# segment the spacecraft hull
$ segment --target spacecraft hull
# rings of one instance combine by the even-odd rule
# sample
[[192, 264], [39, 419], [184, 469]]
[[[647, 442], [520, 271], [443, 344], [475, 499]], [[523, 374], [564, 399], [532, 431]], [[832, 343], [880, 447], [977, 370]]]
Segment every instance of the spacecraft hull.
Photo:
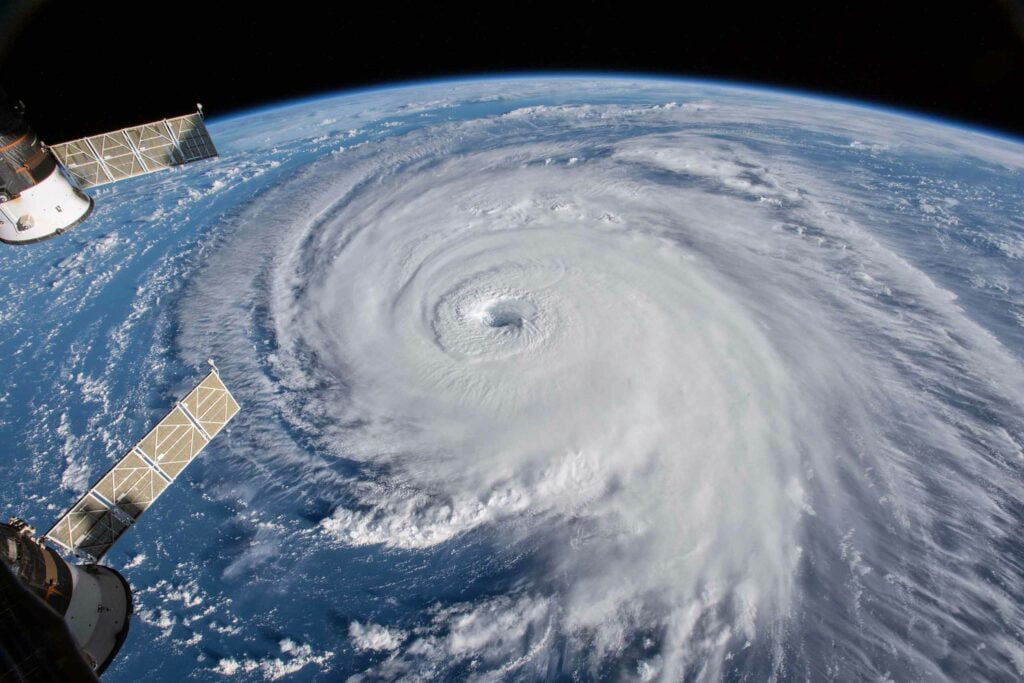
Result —
[[24, 119], [24, 104], [10, 104], [5, 93], [0, 89], [0, 242], [13, 245], [33, 244], [62, 234], [87, 219], [93, 208], [93, 199], [84, 193], [84, 189], [142, 175], [217, 156], [217, 150], [204, 124], [201, 104], [195, 113], [164, 119], [53, 145], [45, 145]]
[[71, 600], [64, 618], [72, 635], [79, 644], [82, 654], [98, 674], [102, 673], [117, 654], [127, 635], [132, 611], [132, 603], [130, 587], [120, 573], [109, 567], [96, 564], [78, 565], [68, 564], [74, 584]]
[[55, 163], [50, 174], [39, 182], [21, 191], [19, 195], [0, 203], [0, 241], [8, 244], [19, 245], [34, 243], [62, 234], [86, 219], [92, 211], [94, 200], [72, 184]]
[[0, 557], [27, 588], [64, 619], [68, 629], [85, 661], [99, 674], [106, 668], [116, 655], [126, 638], [133, 606], [130, 586], [116, 570], [98, 564], [76, 565], [68, 563], [57, 553], [43, 545], [20, 529], [6, 524], [0, 524]]

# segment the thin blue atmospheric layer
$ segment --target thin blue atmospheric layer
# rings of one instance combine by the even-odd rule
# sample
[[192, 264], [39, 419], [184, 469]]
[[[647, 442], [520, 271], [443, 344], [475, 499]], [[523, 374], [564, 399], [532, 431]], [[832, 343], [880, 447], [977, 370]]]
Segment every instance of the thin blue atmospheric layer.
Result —
[[95, 189], [95, 216], [62, 238], [4, 253], [0, 347], [7, 381], [0, 395], [1, 488], [8, 510], [44, 528], [157, 420], [214, 357], [243, 411], [105, 558], [136, 588], [136, 619], [108, 680], [334, 680], [356, 674], [371, 679], [744, 679], [1018, 680], [1024, 673], [1020, 544], [1024, 323], [1024, 145], [983, 132], [842, 101], [735, 85], [631, 75], [527, 75], [406, 84], [284, 103], [208, 121], [220, 158]]
[[785, 86], [754, 84], [723, 79], [667, 75], [638, 72], [512, 72], [495, 75], [468, 74], [444, 78], [429, 78], [320, 93], [294, 99], [265, 104], [255, 107], [212, 116], [211, 122], [225, 121], [252, 116], [280, 108], [310, 105], [342, 97], [355, 97], [382, 92], [393, 92], [400, 89], [410, 89], [489, 81], [496, 82], [530, 80], [557, 80], [602, 79], [610, 81], [635, 80], [690, 86], [705, 86], [804, 98], [828, 102], [836, 105], [861, 108], [888, 115], [915, 118], [927, 123], [960, 128], [965, 131], [1002, 138], [1017, 144], [1024, 142], [1024, 138], [1004, 130], [970, 123], [960, 120], [863, 100]]

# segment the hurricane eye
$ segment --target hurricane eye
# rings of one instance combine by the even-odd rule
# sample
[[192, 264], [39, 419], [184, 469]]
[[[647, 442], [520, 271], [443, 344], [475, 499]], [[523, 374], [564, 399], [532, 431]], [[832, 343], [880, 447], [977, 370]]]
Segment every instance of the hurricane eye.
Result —
[[483, 318], [486, 325], [493, 328], [521, 328], [524, 321], [522, 315], [512, 307], [494, 306], [486, 311]]

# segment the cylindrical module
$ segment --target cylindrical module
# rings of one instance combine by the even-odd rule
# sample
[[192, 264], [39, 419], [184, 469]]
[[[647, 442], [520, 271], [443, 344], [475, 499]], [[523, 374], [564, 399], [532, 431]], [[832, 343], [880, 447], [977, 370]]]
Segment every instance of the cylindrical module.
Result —
[[0, 524], [0, 560], [6, 563], [23, 584], [63, 618], [83, 657], [98, 674], [103, 672], [116, 655], [126, 638], [132, 611], [131, 588], [116, 570], [98, 564], [76, 565], [67, 563], [55, 551], [42, 545], [22, 529], [6, 524]]
[[84, 220], [92, 210], [93, 200], [71, 182], [54, 156], [43, 144], [17, 110], [10, 106], [4, 94], [0, 90], [0, 241], [10, 244], [26, 244], [40, 241], [63, 233]]

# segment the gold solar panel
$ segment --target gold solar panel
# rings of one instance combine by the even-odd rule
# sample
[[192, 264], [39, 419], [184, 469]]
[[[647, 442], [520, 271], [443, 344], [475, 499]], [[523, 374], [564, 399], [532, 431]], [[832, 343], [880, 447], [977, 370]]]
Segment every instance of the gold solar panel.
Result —
[[200, 113], [194, 113], [48, 146], [60, 162], [83, 188], [97, 186], [175, 166], [217, 156], [217, 152]]
[[176, 477], [206, 445], [209, 441], [196, 427], [181, 408], [177, 406], [145, 437], [135, 446], [172, 479]]
[[129, 525], [116, 518], [107, 506], [90, 492], [81, 499], [47, 532], [46, 537], [70, 551], [81, 552], [97, 559], [103, 556], [128, 527]]
[[239, 411], [239, 406], [215, 370], [208, 375], [137, 444], [124, 456], [66, 513], [54, 525], [44, 536], [65, 549], [99, 560], [142, 513], [146, 511], [184, 469]]
[[217, 434], [239, 411], [239, 406], [216, 373], [211, 372], [182, 402], [183, 406], [211, 438]]
[[134, 520], [153, 504], [169, 483], [156, 469], [135, 452], [131, 451], [121, 460], [94, 486], [93, 491], [101, 496]]

